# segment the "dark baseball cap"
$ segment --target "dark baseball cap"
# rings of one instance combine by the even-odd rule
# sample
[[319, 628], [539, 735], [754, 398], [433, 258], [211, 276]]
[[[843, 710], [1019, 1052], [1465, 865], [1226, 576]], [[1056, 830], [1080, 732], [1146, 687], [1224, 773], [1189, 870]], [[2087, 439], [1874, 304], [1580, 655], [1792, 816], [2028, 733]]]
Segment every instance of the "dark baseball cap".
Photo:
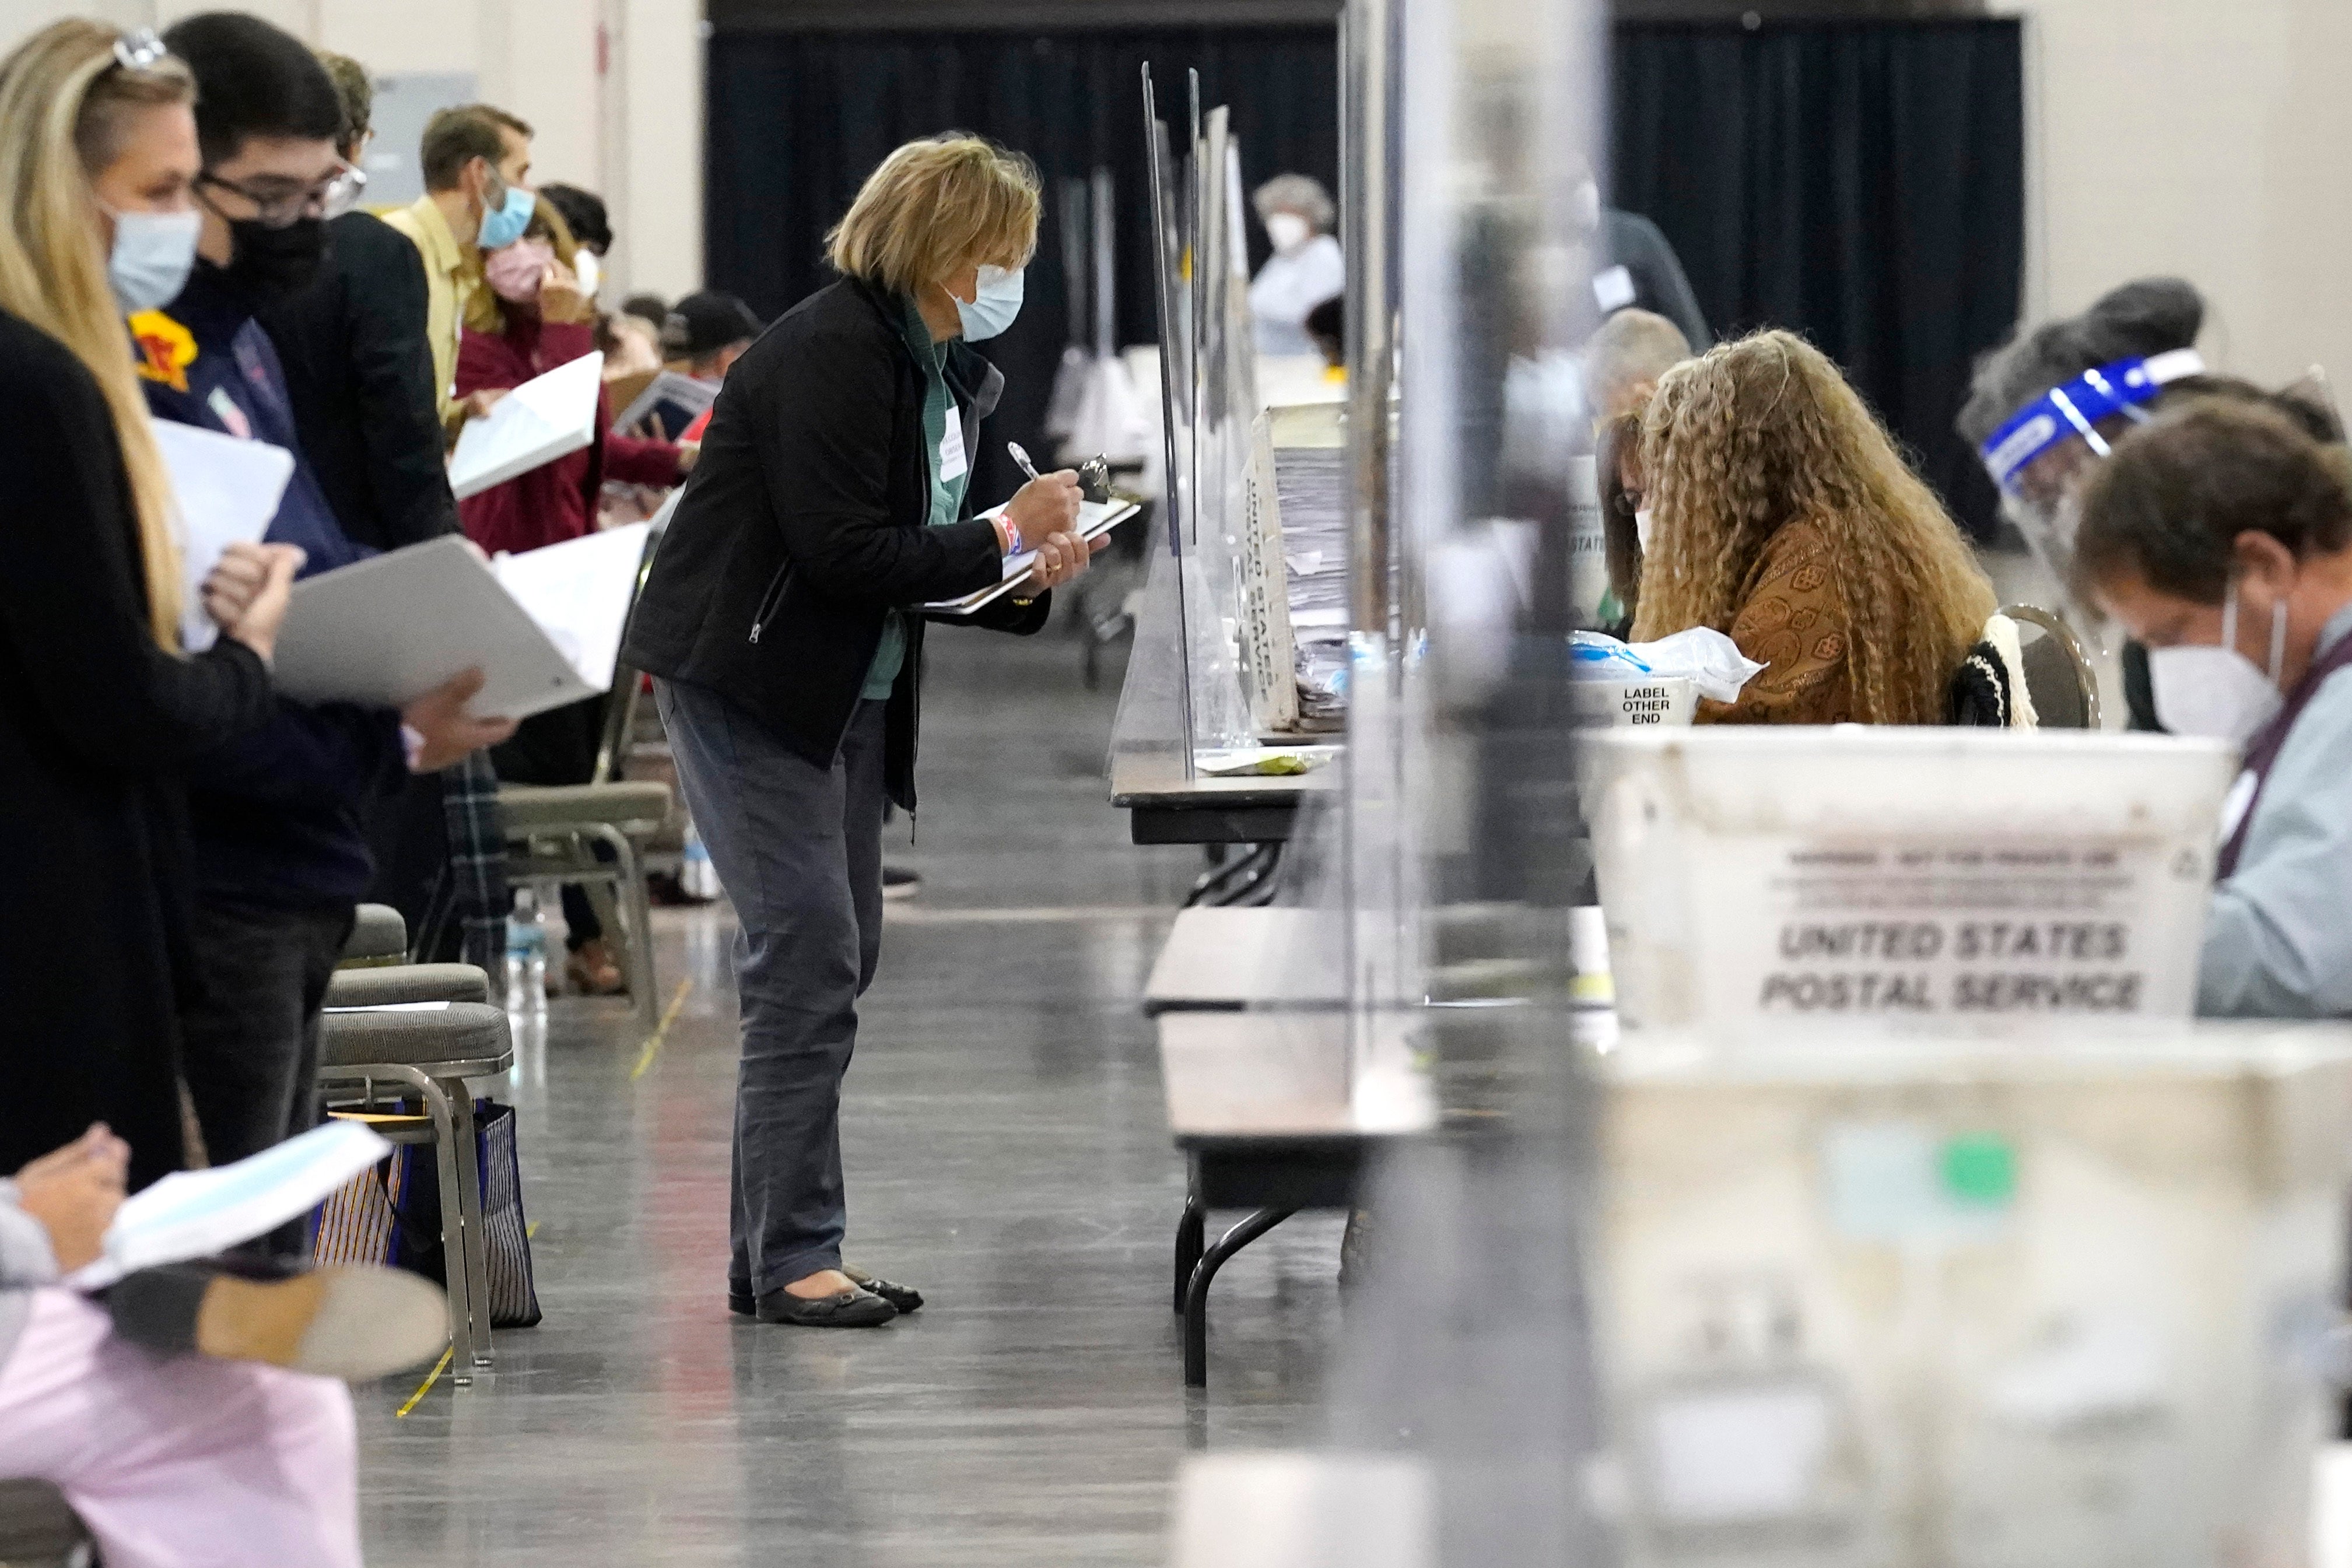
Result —
[[717, 352], [730, 345], [757, 337], [763, 329], [760, 320], [741, 299], [726, 293], [705, 291], [687, 296], [671, 308], [660, 331], [663, 352], [672, 359], [699, 359]]

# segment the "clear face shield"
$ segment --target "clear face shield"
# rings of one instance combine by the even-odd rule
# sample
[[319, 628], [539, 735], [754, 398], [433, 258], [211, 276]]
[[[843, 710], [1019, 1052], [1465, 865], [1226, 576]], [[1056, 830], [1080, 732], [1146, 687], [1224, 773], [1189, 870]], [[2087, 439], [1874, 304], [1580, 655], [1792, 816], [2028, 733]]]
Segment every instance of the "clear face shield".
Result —
[[2038, 558], [2063, 589], [2071, 580], [2077, 514], [2073, 500], [2081, 475], [2111, 454], [2111, 442], [2152, 416], [2147, 407], [2170, 382], [2205, 373], [2204, 362], [2194, 350], [2182, 350], [2144, 359], [2126, 359], [2089, 371], [2035, 398], [2013, 413], [1980, 447], [1980, 458], [2000, 491], [2003, 515], [2015, 523]]

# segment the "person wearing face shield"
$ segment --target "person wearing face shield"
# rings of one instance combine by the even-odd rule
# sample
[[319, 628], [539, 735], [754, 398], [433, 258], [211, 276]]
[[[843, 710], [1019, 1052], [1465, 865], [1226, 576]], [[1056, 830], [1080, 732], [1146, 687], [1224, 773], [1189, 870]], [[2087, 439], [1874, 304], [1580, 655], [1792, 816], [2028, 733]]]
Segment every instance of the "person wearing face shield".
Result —
[[[1978, 451], [2000, 493], [2001, 512], [2064, 592], [2068, 591], [2074, 523], [2072, 486], [2108, 445], [2182, 388], [2197, 386], [2203, 369], [2192, 353], [2205, 317], [2204, 298], [2194, 286], [2179, 278], [2151, 276], [2112, 288], [2078, 315], [2052, 319], [1987, 352], [1975, 365], [1970, 394], [1954, 423], [1958, 434]], [[2158, 728], [2148, 699], [2145, 650], [2127, 641], [2121, 652], [2124, 694], [2130, 728]], [[2095, 630], [2095, 612], [2077, 601], [2068, 607], [2085, 632]], [[2132, 380], [2127, 370], [2152, 362], [2163, 369], [2164, 380]], [[2104, 389], [2127, 388], [2129, 397], [2110, 397]]]
[[[191, 949], [205, 984], [182, 1006], [186, 1081], [210, 1157], [220, 1164], [258, 1152], [315, 1124], [317, 1027], [326, 985], [374, 873], [364, 818], [410, 771], [432, 772], [510, 734], [510, 722], [473, 719], [464, 707], [482, 680], [476, 670], [397, 710], [278, 701], [271, 722], [255, 734], [198, 758], [190, 768], [189, 816], [196, 872]], [[306, 575], [351, 564], [372, 553], [343, 532], [300, 445], [280, 361], [255, 315], [306, 287], [321, 269], [329, 218], [349, 196], [349, 168], [335, 148], [342, 109], [324, 68], [299, 40], [250, 15], [208, 12], [175, 23], [163, 40], [195, 76], [200, 170], [193, 187], [202, 214], [194, 267], [176, 300], [130, 319], [145, 399], [154, 418], [280, 447], [293, 456], [292, 475], [264, 539], [301, 549]], [[299, 1247], [291, 1231], [278, 1245]]]
[[1317, 355], [1318, 350], [1306, 326], [1307, 316], [1318, 305], [1343, 293], [1346, 282], [1345, 261], [1339, 244], [1329, 233], [1336, 214], [1335, 204], [1322, 183], [1302, 173], [1283, 173], [1265, 183], [1253, 193], [1253, 202], [1274, 251], [1252, 282], [1248, 295], [1259, 354], [1273, 356]]
[[1079, 576], [1102, 541], [1078, 538], [1078, 479], [1068, 470], [1032, 479], [994, 517], [975, 517], [969, 490], [982, 418], [994, 407], [1003, 379], [971, 345], [1005, 331], [1019, 312], [1040, 214], [1039, 176], [1029, 160], [973, 136], [952, 134], [901, 146], [870, 175], [828, 242], [838, 279], [774, 320], [733, 366], [717, 396], [701, 452], [640, 595], [621, 659], [651, 674], [683, 795], [736, 910], [741, 1052], [734, 1133], [730, 1308], [768, 1322], [833, 1328], [878, 1325], [920, 1304], [919, 1293], [847, 1269], [839, 1112], [844, 1078], [857, 1036], [857, 1000], [873, 977], [882, 939], [881, 828], [886, 802], [913, 815], [925, 607], [1002, 582], [1007, 559], [1034, 554], [1033, 585], [956, 622], [1026, 635], [1046, 623], [1052, 588]]
[[424, 263], [428, 292], [427, 329], [440, 420], [452, 439], [466, 419], [487, 413], [497, 395], [482, 392], [460, 403], [452, 393], [467, 306], [482, 281], [483, 257], [521, 238], [538, 201], [529, 183], [533, 131], [527, 123], [502, 110], [478, 104], [438, 111], [428, 121], [420, 144], [420, 164], [426, 193], [409, 206], [383, 214], [384, 221], [414, 243]]
[[2284, 412], [2251, 400], [2213, 398], [2187, 402], [2123, 438], [2083, 482], [2074, 558], [2077, 588], [2146, 645], [2157, 716], [2172, 733], [2228, 740], [2241, 749], [2244, 767], [2222, 806], [2213, 897], [2200, 956], [2198, 1009], [2206, 1016], [2303, 1019], [2352, 1016], [2352, 464], [2343, 447], [2323, 444]]

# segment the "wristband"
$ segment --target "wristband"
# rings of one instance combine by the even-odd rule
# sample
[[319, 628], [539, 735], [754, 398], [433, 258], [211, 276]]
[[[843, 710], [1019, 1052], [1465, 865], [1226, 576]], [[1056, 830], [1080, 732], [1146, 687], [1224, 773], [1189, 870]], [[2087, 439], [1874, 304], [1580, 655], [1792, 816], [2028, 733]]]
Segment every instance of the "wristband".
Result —
[[425, 735], [404, 722], [400, 725], [400, 733], [407, 767], [411, 772], [415, 772], [426, 744]]
[[1004, 552], [1007, 557], [1017, 557], [1024, 552], [1024, 540], [1019, 526], [1008, 516], [999, 515], [1007, 534], [1007, 547]]

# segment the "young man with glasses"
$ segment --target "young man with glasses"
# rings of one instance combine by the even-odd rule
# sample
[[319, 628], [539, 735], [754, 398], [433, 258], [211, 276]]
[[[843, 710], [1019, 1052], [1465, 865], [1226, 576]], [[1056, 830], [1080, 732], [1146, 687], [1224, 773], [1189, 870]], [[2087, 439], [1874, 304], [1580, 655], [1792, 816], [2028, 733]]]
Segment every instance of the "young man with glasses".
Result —
[[[406, 769], [436, 769], [509, 733], [511, 726], [465, 716], [478, 675], [454, 681], [400, 712], [280, 700], [266, 727], [195, 760], [187, 776], [197, 886], [191, 945], [197, 984], [182, 1004], [185, 1074], [210, 1159], [217, 1165], [257, 1152], [316, 1123], [317, 1022], [327, 982], [373, 873], [362, 816], [376, 795], [398, 784]], [[196, 266], [177, 300], [131, 319], [150, 410], [158, 418], [273, 444], [294, 454], [295, 469], [266, 538], [306, 552], [305, 575], [351, 563], [369, 553], [343, 533], [299, 447], [283, 370], [255, 314], [306, 286], [319, 271], [327, 243], [326, 219], [356, 193], [357, 181], [334, 145], [342, 110], [327, 74], [300, 42], [251, 16], [213, 12], [177, 23], [163, 39], [196, 77], [201, 225]]]

